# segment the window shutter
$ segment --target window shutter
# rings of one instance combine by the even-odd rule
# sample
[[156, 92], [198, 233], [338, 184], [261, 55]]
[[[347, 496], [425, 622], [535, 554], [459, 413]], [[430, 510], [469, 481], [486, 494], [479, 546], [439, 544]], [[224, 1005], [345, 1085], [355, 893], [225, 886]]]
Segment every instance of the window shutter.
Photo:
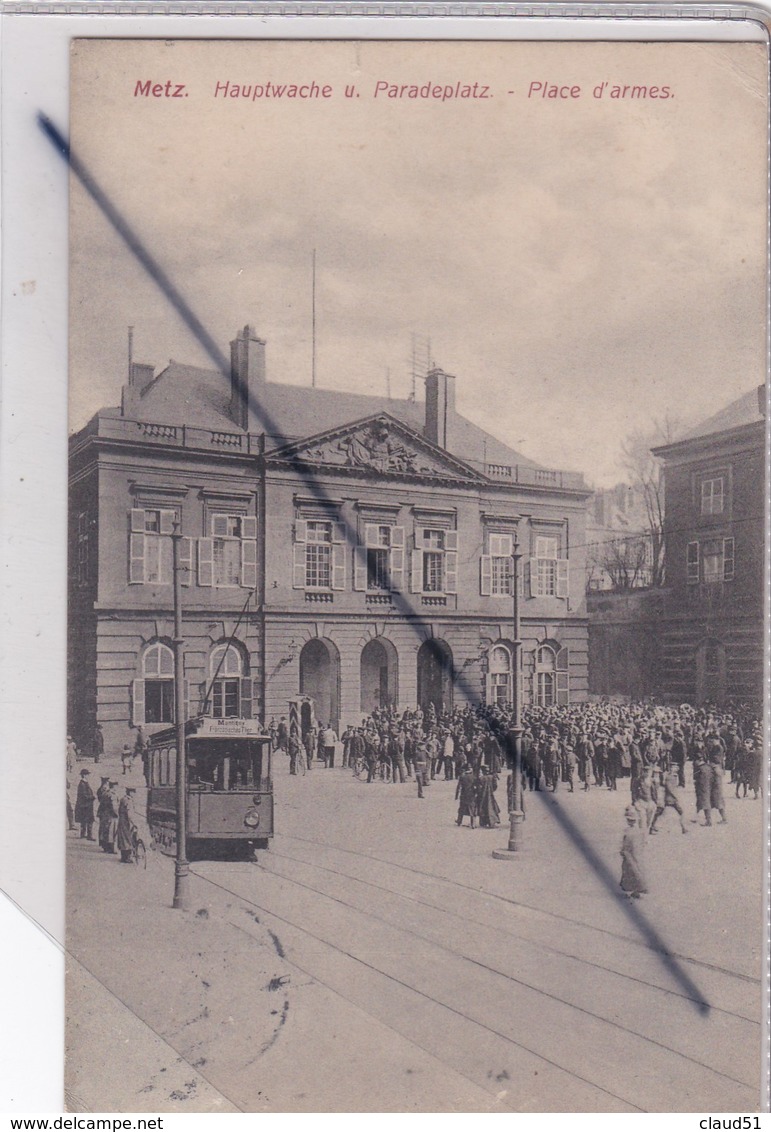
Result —
[[379, 525], [370, 523], [365, 523], [365, 545], [368, 547], [374, 547], [378, 546]]
[[240, 680], [240, 717], [246, 719], [252, 719], [252, 681], [251, 677], [242, 677]]
[[569, 561], [566, 559], [557, 559], [556, 596], [559, 598], [567, 598], [569, 591]]
[[723, 538], [723, 581], [733, 580], [735, 573], [735, 546], [733, 537]]
[[687, 549], [687, 584], [697, 584], [699, 581], [699, 545], [698, 541], [688, 542]]
[[252, 718], [256, 719], [260, 719], [261, 715], [261, 697], [260, 680], [256, 677], [252, 677]]
[[537, 558], [532, 558], [524, 563], [526, 584], [527, 589], [530, 597], [534, 597], [538, 596], [538, 585]]
[[421, 549], [414, 549], [411, 555], [411, 592], [416, 593], [422, 593], [422, 587], [423, 553]]
[[186, 586], [192, 584], [192, 580], [193, 564], [192, 560], [193, 554], [193, 541], [190, 537], [184, 536], [181, 540], [179, 546], [179, 566], [181, 574], [181, 584]]
[[424, 542], [423, 527], [416, 527], [414, 535], [414, 544], [416, 549], [423, 549], [425, 544]]
[[198, 685], [198, 707], [197, 714], [203, 715], [211, 711], [211, 700], [205, 704], [205, 700], [208, 688], [208, 681], [204, 681]]
[[367, 570], [366, 547], [357, 545], [354, 549], [354, 590], [359, 591], [366, 591], [367, 587]]
[[335, 542], [332, 547], [332, 557], [331, 584], [333, 590], [344, 590], [346, 587], [346, 566], [345, 561], [346, 547], [339, 542]]
[[257, 544], [255, 540], [249, 539], [243, 539], [241, 542], [241, 585], [247, 588], [254, 589], [257, 585]]
[[130, 536], [129, 573], [129, 584], [145, 583], [145, 538], [144, 534], [135, 534], [133, 532]]
[[144, 679], [135, 679], [132, 683], [131, 710], [131, 721], [134, 726], [138, 726], [145, 723], [145, 683]]
[[211, 517], [211, 533], [212, 537], [226, 537], [228, 533], [228, 516], [224, 514], [213, 514]]
[[345, 524], [337, 522], [333, 522], [331, 526], [332, 542], [336, 544], [344, 543], [347, 541], [346, 528]]
[[168, 509], [164, 509], [160, 511], [160, 533], [163, 535], [171, 535], [173, 532], [173, 528], [176, 517], [176, 511]]
[[130, 528], [132, 532], [145, 532], [145, 513], [144, 509], [136, 508], [132, 508], [130, 514]]
[[252, 540], [257, 539], [257, 520], [255, 516], [244, 516], [242, 520], [242, 538]]
[[307, 521], [302, 519], [297, 519], [295, 522], [295, 543], [305, 543], [307, 539]]
[[569, 704], [569, 672], [565, 671], [556, 671], [556, 700], [558, 705]]
[[480, 559], [480, 593], [484, 596], [489, 596], [492, 592], [492, 559], [491, 555], [482, 555]]
[[458, 554], [455, 552], [446, 552], [444, 562], [444, 592], [448, 594], [457, 594], [458, 572]]
[[391, 527], [391, 547], [394, 548], [396, 547], [404, 549], [405, 545], [405, 531], [404, 527], [398, 526]]
[[296, 589], [304, 589], [306, 582], [306, 546], [304, 541], [296, 541], [293, 546], [293, 575], [292, 586]]
[[393, 592], [402, 592], [404, 588], [404, 574], [405, 552], [403, 544], [403, 529], [402, 532], [402, 545], [392, 545], [390, 553], [389, 573], [390, 577], [390, 587]]
[[451, 552], [457, 552], [459, 547], [458, 544], [458, 530], [445, 530], [444, 546], [446, 551]]
[[213, 586], [213, 538], [200, 538], [198, 541], [198, 584], [201, 586]]

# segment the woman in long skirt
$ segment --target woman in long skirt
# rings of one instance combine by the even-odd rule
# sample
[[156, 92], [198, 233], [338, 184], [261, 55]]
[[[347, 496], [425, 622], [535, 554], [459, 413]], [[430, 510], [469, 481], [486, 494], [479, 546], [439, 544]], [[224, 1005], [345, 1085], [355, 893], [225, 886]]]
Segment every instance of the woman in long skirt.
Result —
[[622, 869], [620, 885], [629, 898], [638, 898], [648, 891], [644, 869], [643, 858], [645, 839], [645, 833], [639, 824], [637, 811], [635, 807], [630, 805], [625, 810], [626, 824], [621, 847]]

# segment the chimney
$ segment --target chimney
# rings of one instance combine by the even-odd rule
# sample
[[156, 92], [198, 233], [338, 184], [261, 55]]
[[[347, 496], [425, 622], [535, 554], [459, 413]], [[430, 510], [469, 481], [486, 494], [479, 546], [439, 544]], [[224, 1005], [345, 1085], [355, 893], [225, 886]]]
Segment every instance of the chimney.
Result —
[[121, 415], [131, 417], [137, 414], [141, 396], [154, 379], [154, 365], [138, 363], [132, 361], [129, 366], [129, 382], [122, 387], [121, 402]]
[[448, 428], [451, 424], [451, 418], [455, 411], [455, 377], [434, 366], [429, 371], [426, 377], [426, 403], [425, 434], [430, 441], [442, 448], [447, 448], [448, 438]]
[[259, 432], [264, 430], [260, 420], [259, 410], [265, 378], [265, 341], [259, 338], [254, 330], [249, 324], [237, 333], [236, 337], [231, 343], [231, 390], [230, 415], [235, 424], [247, 431]]

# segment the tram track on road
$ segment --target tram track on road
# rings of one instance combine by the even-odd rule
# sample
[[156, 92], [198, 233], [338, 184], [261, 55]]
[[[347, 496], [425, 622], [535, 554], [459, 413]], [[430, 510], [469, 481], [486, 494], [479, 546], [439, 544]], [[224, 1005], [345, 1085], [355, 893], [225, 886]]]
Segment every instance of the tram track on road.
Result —
[[[445, 945], [433, 934], [420, 931], [324, 889], [320, 881], [302, 880], [287, 874], [285, 868], [274, 869], [272, 865], [264, 870], [283, 885], [290, 884], [305, 892], [313, 899], [332, 903], [350, 917], [362, 917], [381, 926], [383, 930], [397, 933], [407, 941], [403, 954], [409, 954], [411, 947], [418, 945], [444, 953], [446, 962], [460, 963], [478, 972], [480, 978], [517, 988], [517, 993], [535, 997], [562, 1011], [575, 1011], [585, 1024], [601, 1028], [605, 1043], [610, 1041], [608, 1034], [616, 1032], [619, 1039], [631, 1043], [641, 1053], [640, 1043], [666, 1061], [677, 1058], [682, 1066], [681, 1077], [690, 1072], [708, 1075], [714, 1084], [716, 1078], [747, 1091], [753, 1090], [753, 1084], [743, 1078], [717, 1068], [685, 1051], [608, 1016], [591, 1010], [528, 979], [519, 977], [495, 964]], [[560, 1071], [634, 1109], [645, 1111], [635, 1100], [615, 1092], [600, 1081], [580, 1072], [576, 1068], [537, 1048], [537, 1043], [529, 1043], [449, 1003], [443, 995], [436, 995], [376, 963], [330, 936], [313, 930], [313, 918], [283, 915], [272, 903], [257, 899], [240, 885], [225, 883], [199, 868], [193, 868], [195, 875], [255, 909], [289, 925], [327, 948], [331, 948], [347, 959], [406, 989], [411, 994], [417, 994], [442, 1010], [448, 1010], [467, 1023], [511, 1044]], [[348, 884], [355, 883], [409, 905], [420, 905], [462, 922], [463, 917], [455, 912], [326, 866], [316, 865], [277, 850], [274, 845], [268, 861], [283, 860], [306, 869], [318, 869]], [[653, 994], [669, 996], [668, 989], [619, 973], [614, 973], [617, 978], [644, 987]], [[752, 1020], [729, 1011], [719, 1011], [745, 1027], [758, 1025]], [[559, 957], [580, 963], [583, 959], [552, 947], [552, 952]], [[305, 968], [301, 963], [296, 965], [312, 978], [318, 978], [318, 971]], [[332, 990], [356, 1005], [360, 1005], [346, 995], [339, 986], [331, 986]], [[607, 969], [598, 964], [591, 964], [600, 972], [607, 973]], [[526, 946], [535, 947], [532, 941], [524, 940]], [[297, 839], [315, 845], [310, 839]]]
[[[272, 908], [201, 872], [194, 867], [190, 871], [199, 879], [211, 885], [227, 895], [247, 904], [256, 910], [296, 930], [326, 948], [330, 948], [342, 956], [411, 995], [416, 995], [443, 1011], [448, 1011], [465, 1023], [524, 1052], [543, 1064], [616, 1101], [627, 1110], [642, 1112], [648, 1111], [625, 1097], [578, 1073], [499, 1029], [487, 1024], [405, 980], [385, 971], [344, 947], [331, 943], [328, 938], [315, 932], [309, 927], [279, 913]], [[293, 956], [286, 960], [300, 972], [318, 982], [353, 1006], [361, 1009], [360, 1001], [341, 991], [340, 986], [321, 977], [317, 971]], [[517, 1109], [502, 1101], [501, 1093], [452, 1065], [453, 1072], [459, 1072], [475, 1085], [484, 1087], [505, 1107], [512, 1111]], [[436, 1050], [393, 1026], [388, 1027], [432, 1057], [439, 1057]], [[234, 924], [241, 931], [249, 931], [243, 924]], [[320, 890], [313, 890], [320, 896], [329, 899]], [[388, 1025], [383, 1018], [377, 1017], [378, 1023]]]
[[[430, 881], [437, 881], [515, 908], [520, 908], [557, 921], [566, 923], [625, 943], [649, 953], [675, 959], [706, 971], [712, 971], [746, 983], [761, 987], [763, 982], [760, 978], [669, 949], [658, 949], [634, 936], [619, 932], [561, 913], [554, 912], [532, 904], [478, 888], [453, 878], [449, 878], [358, 850], [352, 850], [313, 839], [300, 837], [294, 834], [282, 833], [282, 838], [297, 841], [357, 858], [364, 858], [389, 869], [396, 869]], [[676, 990], [672, 993], [695, 1002], [699, 1001]], [[271, 853], [277, 853], [275, 846], [271, 846]]]
[[[655, 955], [659, 953], [650, 946], [615, 932], [553, 913], [542, 913], [541, 909], [474, 888], [468, 885], [407, 866], [395, 865], [385, 859], [366, 854], [357, 854], [382, 865], [416, 875], [423, 879], [462, 890], [485, 900], [500, 901], [508, 906], [519, 907], [582, 927], [624, 942], [632, 942]], [[349, 880], [459, 919], [463, 916], [442, 903], [407, 894], [395, 887], [386, 885], [325, 865], [295, 857], [272, 846], [269, 860], [281, 858]], [[608, 973], [608, 966], [538, 939], [524, 932], [518, 932], [498, 923], [482, 925], [504, 933], [510, 938], [518, 940], [554, 955]], [[666, 995], [699, 1005], [704, 1002], [681, 991], [623, 971], [611, 970], [618, 977]], [[702, 963], [687, 956], [677, 955], [678, 959], [725, 975], [743, 980], [747, 977], [715, 965]], [[754, 1026], [760, 1026], [760, 1021], [736, 1010], [732, 1010], [710, 1003], [710, 1010], [733, 1017]], [[296, 838], [292, 835], [281, 836], [341, 852], [338, 848], [305, 838]]]

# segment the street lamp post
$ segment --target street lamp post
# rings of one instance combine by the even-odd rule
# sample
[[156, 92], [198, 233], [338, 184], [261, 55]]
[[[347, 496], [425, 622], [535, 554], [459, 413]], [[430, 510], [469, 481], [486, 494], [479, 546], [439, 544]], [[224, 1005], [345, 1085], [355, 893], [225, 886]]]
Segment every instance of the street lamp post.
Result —
[[513, 750], [512, 785], [509, 818], [509, 841], [506, 849], [494, 850], [492, 856], [497, 859], [509, 859], [522, 849], [522, 824], [525, 816], [522, 807], [522, 742], [521, 693], [521, 650], [522, 646], [519, 595], [519, 563], [522, 556], [519, 550], [519, 544], [514, 542], [512, 556], [512, 601], [513, 623], [512, 688], [513, 723], [509, 731], [507, 746], [509, 751]]
[[178, 520], [173, 525], [172, 541], [173, 565], [174, 631], [174, 694], [177, 756], [176, 763], [176, 841], [175, 884], [173, 902], [174, 909], [188, 910], [190, 901], [189, 886], [189, 864], [187, 856], [186, 779], [185, 713], [183, 668], [184, 646], [182, 627], [180, 546], [182, 537]]

